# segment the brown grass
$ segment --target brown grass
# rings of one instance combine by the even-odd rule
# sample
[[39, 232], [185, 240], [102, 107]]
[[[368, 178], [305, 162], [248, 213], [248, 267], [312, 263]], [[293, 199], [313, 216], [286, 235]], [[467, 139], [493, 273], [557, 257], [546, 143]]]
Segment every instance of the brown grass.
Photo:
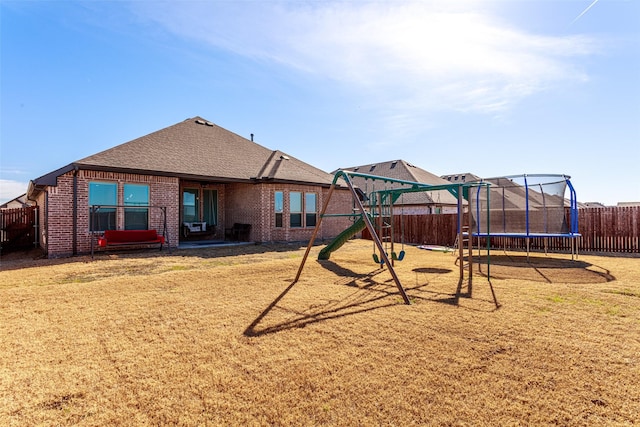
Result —
[[457, 296], [458, 271], [452, 255], [406, 247], [407, 257], [395, 266], [414, 304], [404, 305], [387, 270], [378, 270], [371, 257], [371, 242], [350, 241], [327, 261], [315, 261], [319, 247], [314, 247], [299, 283], [291, 285], [305, 248], [296, 246], [253, 246], [175, 251], [172, 255], [148, 252], [59, 260], [2, 260], [0, 275], [0, 425], [399, 425], [631, 425], [640, 422], [640, 259], [581, 255], [576, 263], [564, 255], [533, 254], [528, 262], [522, 253], [492, 253], [492, 284], [502, 308], [495, 309], [488, 281], [476, 271], [471, 298], [465, 285]]

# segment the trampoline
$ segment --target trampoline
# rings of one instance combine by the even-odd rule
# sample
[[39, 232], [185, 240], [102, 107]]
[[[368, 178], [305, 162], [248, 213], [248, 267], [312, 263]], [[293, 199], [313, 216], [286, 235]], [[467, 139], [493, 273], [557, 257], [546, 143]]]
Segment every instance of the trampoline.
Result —
[[555, 237], [570, 238], [572, 257], [577, 251], [574, 238], [579, 237], [576, 193], [569, 176], [561, 174], [525, 174], [482, 179], [469, 184], [469, 207], [472, 221], [470, 229], [473, 236], [480, 238], [501, 237], [522, 238], [527, 239], [527, 254], [529, 251], [529, 239], [540, 237]]

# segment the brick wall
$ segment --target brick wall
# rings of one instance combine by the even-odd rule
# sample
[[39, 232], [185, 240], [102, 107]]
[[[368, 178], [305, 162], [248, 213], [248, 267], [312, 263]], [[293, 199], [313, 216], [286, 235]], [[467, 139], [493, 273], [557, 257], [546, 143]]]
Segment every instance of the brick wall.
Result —
[[[353, 213], [355, 206], [351, 192], [348, 189], [337, 187], [334, 191], [327, 209], [326, 214], [342, 214]], [[325, 239], [330, 239], [336, 236], [354, 223], [354, 217], [327, 217], [323, 219], [322, 226], [322, 233], [318, 238]], [[323, 192], [323, 203], [328, 194], [329, 190], [325, 189]]]
[[[260, 242], [289, 241], [297, 242], [309, 240], [315, 227], [289, 228], [289, 191], [317, 193], [317, 210], [319, 214], [330, 189], [309, 185], [277, 184], [245, 184], [241, 183], [223, 184], [212, 183], [202, 187], [200, 182], [181, 181], [177, 178], [82, 170], [77, 174], [77, 215], [76, 254], [90, 253], [92, 232], [90, 234], [88, 191], [90, 181], [117, 183], [117, 205], [123, 204], [123, 184], [149, 184], [149, 204], [155, 206], [165, 206], [167, 217], [167, 236], [172, 248], [179, 244], [181, 195], [183, 188], [205, 188], [218, 190], [218, 223], [214, 238], [223, 239], [225, 228], [232, 227], [235, 222], [252, 224], [250, 240]], [[70, 256], [74, 253], [73, 216], [73, 172], [69, 172], [58, 177], [58, 186], [48, 187], [46, 202], [43, 192], [39, 199], [42, 227], [41, 245], [48, 250], [48, 257]], [[351, 224], [351, 219], [344, 217], [334, 218], [325, 218], [317, 236], [318, 240], [333, 238]], [[344, 189], [335, 189], [326, 213], [351, 213], [353, 208], [351, 193]], [[275, 227], [274, 191], [283, 191], [285, 212], [283, 216], [284, 223], [282, 228]], [[163, 217], [160, 209], [151, 208], [149, 214], [149, 227], [163, 232]], [[117, 208], [117, 228], [124, 228], [124, 208]]]
[[[330, 190], [319, 186], [288, 184], [228, 184], [226, 191], [227, 197], [224, 205], [225, 217], [225, 227], [231, 227], [235, 222], [252, 224], [250, 239], [254, 241], [267, 242], [279, 242], [288, 241], [293, 242], [308, 241], [313, 233], [315, 227], [291, 228], [289, 217], [290, 208], [289, 203], [289, 192], [313, 193], [317, 194], [317, 212], [319, 213]], [[350, 220], [344, 217], [339, 218], [325, 218], [317, 236], [320, 240], [334, 237], [350, 225]], [[349, 213], [352, 209], [351, 193], [347, 190], [338, 189], [334, 192], [326, 213]], [[275, 191], [282, 191], [284, 196], [283, 227], [275, 227]]]
[[73, 216], [73, 173], [70, 172], [62, 176], [58, 177], [57, 186], [53, 187], [48, 187], [47, 210], [47, 241], [48, 257], [54, 257], [69, 256], [73, 254]]
[[[77, 177], [77, 237], [76, 248], [77, 254], [89, 253], [91, 249], [91, 236], [89, 224], [89, 213], [88, 190], [90, 181], [112, 182], [117, 184], [118, 204], [123, 204], [123, 184], [144, 184], [149, 185], [149, 204], [155, 206], [166, 206], [167, 226], [167, 237], [172, 247], [178, 246], [179, 204], [179, 184], [177, 178], [151, 176], [142, 175], [80, 170]], [[57, 186], [48, 188], [47, 213], [46, 218], [43, 222], [43, 230], [46, 226], [46, 240], [42, 239], [47, 248], [49, 257], [58, 257], [69, 256], [74, 253], [73, 242], [73, 172], [69, 172], [57, 178]], [[162, 233], [164, 224], [162, 210], [155, 208], [150, 208], [149, 217], [149, 227]], [[124, 209], [119, 207], [117, 215], [117, 228], [124, 228]]]
[[246, 184], [236, 183], [236, 184], [226, 184], [226, 197], [223, 204], [219, 204], [225, 213], [224, 220], [224, 228], [230, 228], [236, 223], [252, 224], [249, 240], [263, 242], [269, 241], [264, 234], [264, 213], [265, 209], [262, 209], [263, 197], [263, 184]]

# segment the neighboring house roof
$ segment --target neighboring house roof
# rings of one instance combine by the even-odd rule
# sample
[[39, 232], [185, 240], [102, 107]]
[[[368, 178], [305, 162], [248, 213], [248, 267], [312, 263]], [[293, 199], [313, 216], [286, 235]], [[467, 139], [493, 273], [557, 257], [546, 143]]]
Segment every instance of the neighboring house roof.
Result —
[[583, 204], [585, 208], [604, 208], [606, 207], [603, 203], [599, 202], [584, 202]]
[[200, 117], [194, 117], [163, 129], [76, 161], [66, 166], [34, 180], [33, 186], [55, 185], [55, 178], [76, 168], [83, 169], [116, 171], [167, 176], [175, 176], [186, 179], [214, 180], [220, 182], [250, 182], [267, 181], [292, 182], [330, 185], [333, 177], [325, 172], [280, 151], [271, 150], [214, 124]]
[[[451, 183], [431, 173], [412, 164], [400, 159], [378, 163], [342, 168], [345, 170], [367, 174], [381, 176], [401, 180], [433, 185], [447, 185]], [[404, 194], [398, 204], [413, 205], [419, 204], [422, 205], [457, 205], [457, 199], [450, 193], [446, 190], [437, 190], [428, 192], [408, 193]], [[385, 185], [389, 188], [398, 186], [394, 186], [380, 182], [365, 182], [364, 178], [357, 177], [353, 177], [354, 184], [359, 186], [364, 191], [371, 192], [374, 185], [376, 190], [380, 190], [385, 189]]]
[[[467, 183], [483, 181], [491, 182], [495, 185], [500, 186], [501, 190], [491, 197], [491, 200], [502, 200], [502, 208], [507, 209], [525, 209], [527, 197], [536, 203], [536, 206], [544, 206], [545, 200], [541, 193], [534, 189], [527, 195], [524, 185], [512, 182], [511, 178], [518, 177], [523, 177], [526, 175], [485, 178], [482, 178], [471, 173], [459, 173], [441, 176], [442, 178], [453, 183]], [[555, 180], [563, 182], [565, 178], [560, 178], [560, 175], [549, 175], [550, 180], [547, 184], [553, 184]], [[545, 196], [549, 202], [559, 196], [552, 194], [548, 194]], [[571, 200], [563, 197], [565, 207], [571, 207]], [[578, 204], [579, 207], [585, 207], [581, 204]]]
[[30, 204], [26, 197], [26, 193], [19, 196], [0, 205], [0, 209], [5, 209], [22, 208], [30, 206]]
[[458, 183], [462, 184], [467, 182], [471, 182], [478, 181], [481, 179], [479, 176], [469, 173], [461, 173], [457, 174], [444, 175], [441, 178], [452, 183]]

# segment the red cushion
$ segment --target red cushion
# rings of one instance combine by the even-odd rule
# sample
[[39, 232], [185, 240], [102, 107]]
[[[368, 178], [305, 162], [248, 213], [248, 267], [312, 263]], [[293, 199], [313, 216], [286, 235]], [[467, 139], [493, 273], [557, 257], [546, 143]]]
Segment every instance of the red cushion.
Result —
[[156, 230], [106, 230], [103, 237], [98, 240], [99, 246], [105, 246], [108, 244], [128, 243], [143, 242], [153, 242], [164, 243], [164, 236], [158, 236]]

